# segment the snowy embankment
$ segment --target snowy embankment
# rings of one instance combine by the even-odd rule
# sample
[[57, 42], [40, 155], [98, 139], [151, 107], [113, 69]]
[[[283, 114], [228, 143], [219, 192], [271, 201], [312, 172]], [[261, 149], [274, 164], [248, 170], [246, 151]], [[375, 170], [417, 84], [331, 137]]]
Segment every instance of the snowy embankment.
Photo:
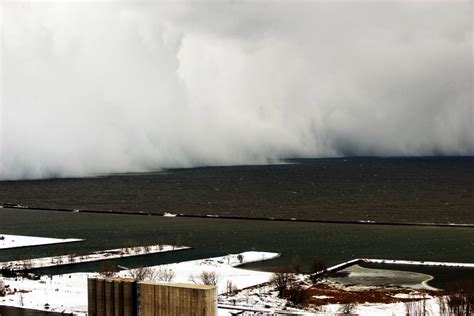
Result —
[[[86, 315], [87, 309], [87, 277], [97, 277], [99, 273], [75, 273], [55, 276], [42, 276], [40, 280], [30, 280], [22, 278], [5, 278], [5, 282], [11, 290], [17, 289], [4, 297], [0, 297], [0, 305], [23, 307], [33, 309], [72, 313], [79, 315]], [[225, 292], [227, 287], [227, 280], [231, 281], [237, 288], [241, 288], [255, 285], [269, 281], [271, 273], [246, 270], [236, 267], [240, 264], [272, 259], [280, 255], [276, 253], [262, 252], [245, 252], [241, 254], [234, 254], [221, 257], [197, 260], [153, 267], [153, 269], [173, 269], [175, 276], [172, 282], [183, 282], [190, 283], [190, 276], [194, 277], [197, 283], [199, 275], [202, 271], [214, 271], [219, 277], [219, 293]], [[130, 271], [123, 271], [118, 274], [122, 276], [130, 275]]]
[[[304, 310], [303, 308], [289, 307], [286, 299], [278, 297], [278, 292], [273, 284], [265, 282], [260, 286], [250, 287], [238, 292], [223, 294], [218, 297], [219, 316], [231, 315], [231, 312], [245, 311], [250, 315], [272, 315], [276, 313], [288, 315], [310, 315], [312, 311]], [[294, 275], [298, 281], [302, 281], [305, 277], [302, 275]], [[270, 273], [269, 279], [272, 275]]]
[[0, 263], [0, 269], [7, 269], [17, 271], [28, 269], [43, 268], [56, 266], [82, 263], [113, 259], [122, 258], [145, 255], [157, 253], [190, 249], [190, 247], [183, 246], [163, 245], [152, 245], [148, 246], [142, 246], [121, 248], [94, 252], [88, 254], [80, 255], [73, 254], [49, 257], [38, 258], [4, 262]]
[[78, 242], [85, 240], [83, 239], [75, 239], [71, 238], [65, 239], [51, 238], [39, 237], [16, 235], [0, 234], [0, 249], [7, 249], [23, 247], [37, 246], [44, 245], [65, 243]]
[[[219, 305], [219, 316], [229, 316], [232, 312], [247, 311], [246, 315], [272, 315], [275, 313], [289, 315], [358, 315], [389, 316], [398, 315], [402, 316], [407, 315], [421, 315], [421, 311], [426, 311], [428, 315], [444, 315], [443, 311], [447, 310], [448, 296], [435, 296], [422, 292], [414, 290], [406, 294], [402, 293], [393, 295], [394, 298], [399, 298], [401, 302], [387, 303], [383, 302], [373, 303], [358, 303], [356, 302], [348, 304], [339, 303], [333, 304], [313, 305], [302, 307], [291, 307], [286, 299], [279, 298], [275, 286], [267, 284], [261, 287], [249, 288], [231, 295], [222, 295], [218, 297]], [[311, 283], [306, 275], [295, 275], [296, 279], [303, 284], [309, 287]], [[324, 300], [333, 298], [331, 296], [322, 295], [312, 297]], [[367, 289], [367, 294], [371, 295], [375, 289]], [[341, 292], [349, 289], [340, 288]], [[409, 301], [402, 302], [403, 299], [409, 299]]]
[[396, 260], [388, 259], [361, 259], [361, 261], [369, 263], [386, 264], [412, 265], [421, 266], [427, 266], [448, 267], [474, 268], [474, 263], [467, 263], [445, 262], [423, 261]]
[[[251, 310], [259, 310], [263, 312], [285, 311], [289, 314], [322, 315], [345, 313], [365, 315], [405, 315], [422, 308], [434, 315], [441, 314], [447, 297], [435, 297], [423, 292], [414, 291], [408, 294], [397, 294], [393, 297], [419, 299], [419, 301], [390, 303], [340, 304], [331, 304], [310, 308], [306, 311], [295, 308], [288, 308], [286, 299], [277, 298], [277, 292], [273, 286], [267, 283], [271, 277], [272, 273], [254, 271], [237, 268], [241, 264], [272, 259], [280, 255], [276, 253], [260, 252], [245, 252], [214, 258], [204, 259], [150, 267], [156, 271], [173, 271], [175, 275], [171, 282], [200, 282], [200, 276], [204, 272], [215, 272], [218, 278], [219, 306], [219, 316], [229, 315], [240, 310]], [[43, 276], [40, 280], [36, 281], [19, 278], [6, 278], [5, 282], [12, 291], [5, 297], [0, 297], [0, 305], [21, 306], [34, 309], [73, 313], [77, 315], [86, 315], [87, 309], [87, 276], [97, 277], [98, 273], [76, 273], [49, 277]], [[119, 276], [129, 276], [139, 269], [120, 271]], [[297, 279], [309, 286], [308, 276], [296, 275]], [[222, 294], [227, 292], [230, 286], [234, 289], [245, 289], [232, 295]], [[342, 267], [338, 265], [331, 270], [336, 270]], [[327, 297], [321, 296], [322, 300]], [[253, 287], [260, 284], [265, 285]]]
[[[175, 276], [171, 282], [184, 283], [200, 283], [200, 277], [203, 272], [208, 272], [215, 273], [217, 279], [218, 293], [221, 294], [227, 292], [229, 287], [236, 289], [240, 289], [268, 282], [272, 274], [268, 272], [262, 272], [243, 269], [236, 267], [242, 264], [267, 260], [273, 259], [281, 255], [277, 253], [249, 251], [238, 254], [230, 254], [225, 256], [170, 264], [165, 266], [154, 266], [149, 268], [157, 270], [164, 268], [174, 271]], [[130, 271], [122, 271], [118, 274], [123, 277], [130, 277]]]

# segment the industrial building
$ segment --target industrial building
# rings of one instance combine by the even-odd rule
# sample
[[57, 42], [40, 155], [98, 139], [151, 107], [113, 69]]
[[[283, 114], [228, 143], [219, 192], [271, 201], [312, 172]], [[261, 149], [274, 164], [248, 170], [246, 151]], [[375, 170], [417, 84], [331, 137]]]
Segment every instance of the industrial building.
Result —
[[120, 278], [88, 278], [88, 316], [95, 316], [178, 316], [182, 315], [197, 316], [213, 316], [217, 315], [217, 287], [208, 285], [159, 283], [154, 281], [142, 281], [138, 282], [132, 279]]

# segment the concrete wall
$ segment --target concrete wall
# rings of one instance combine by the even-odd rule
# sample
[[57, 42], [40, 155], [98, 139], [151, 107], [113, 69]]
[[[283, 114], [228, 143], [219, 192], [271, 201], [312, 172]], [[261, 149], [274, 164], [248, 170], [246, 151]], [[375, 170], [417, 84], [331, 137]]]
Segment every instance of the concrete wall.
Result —
[[177, 284], [161, 283], [150, 281], [136, 282], [130, 279], [116, 278], [109, 278], [105, 279], [97, 278], [88, 278], [88, 316], [180, 316], [184, 315], [189, 316], [213, 316], [217, 315], [217, 290], [216, 286], [199, 285], [191, 284]]

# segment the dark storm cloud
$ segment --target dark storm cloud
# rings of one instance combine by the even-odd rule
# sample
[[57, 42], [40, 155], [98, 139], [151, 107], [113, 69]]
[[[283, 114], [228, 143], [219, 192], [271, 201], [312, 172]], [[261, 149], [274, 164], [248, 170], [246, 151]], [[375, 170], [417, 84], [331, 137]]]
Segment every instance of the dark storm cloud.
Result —
[[470, 2], [354, 1], [317, 1], [141, 2], [11, 2], [2, 2], [2, 142], [0, 162], [0, 179], [81, 176], [112, 172], [156, 170], [160, 168], [272, 162], [287, 157], [309, 157], [351, 155], [474, 155], [473, 98], [473, 37], [472, 6]]

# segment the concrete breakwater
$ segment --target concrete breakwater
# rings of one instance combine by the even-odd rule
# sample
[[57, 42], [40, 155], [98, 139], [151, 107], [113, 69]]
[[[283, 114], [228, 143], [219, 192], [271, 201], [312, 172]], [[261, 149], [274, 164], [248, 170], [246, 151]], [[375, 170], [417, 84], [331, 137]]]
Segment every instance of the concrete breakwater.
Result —
[[410, 226], [433, 227], [469, 228], [474, 228], [474, 223], [449, 223], [427, 222], [411, 222], [395, 221], [393, 222], [379, 221], [357, 220], [353, 221], [349, 220], [345, 221], [341, 220], [328, 220], [288, 218], [278, 217], [250, 217], [227, 215], [205, 214], [202, 215], [186, 214], [181, 213], [175, 214], [167, 212], [136, 212], [120, 210], [101, 210], [79, 209], [56, 208], [42, 207], [35, 207], [23, 206], [12, 203], [3, 203], [3, 208], [29, 210], [51, 211], [64, 212], [77, 212], [103, 214], [132, 215], [152, 216], [171, 217], [197, 218], [241, 220], [264, 221], [287, 222], [317, 223], [336, 224], [376, 225], [389, 226]]

